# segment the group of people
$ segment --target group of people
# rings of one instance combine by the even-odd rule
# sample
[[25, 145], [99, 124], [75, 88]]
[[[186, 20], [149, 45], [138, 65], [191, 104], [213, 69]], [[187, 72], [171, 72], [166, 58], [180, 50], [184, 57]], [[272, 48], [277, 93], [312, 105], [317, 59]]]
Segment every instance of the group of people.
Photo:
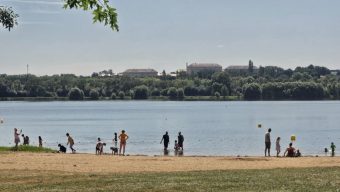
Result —
[[[119, 155], [125, 155], [126, 144], [129, 137], [126, 133], [125, 130], [122, 130], [120, 135], [118, 136], [116, 132], [114, 134], [113, 142], [114, 146], [110, 148], [112, 150], [112, 154], [114, 154], [114, 155], [118, 154], [118, 149], [119, 151]], [[101, 140], [101, 138], [98, 138], [97, 141], [95, 149], [95, 153], [98, 155], [100, 155], [104, 154], [104, 146], [106, 146], [106, 143]], [[73, 148], [75, 143], [74, 140], [69, 133], [66, 133], [67, 139], [67, 147], [68, 145], [72, 152], [73, 153], [74, 153], [77, 151]], [[67, 149], [66, 147], [61, 144], [58, 144], [59, 150], [58, 152], [62, 153], [66, 153]], [[118, 140], [119, 138], [120, 144], [119, 149], [118, 146]]]
[[[126, 144], [129, 137], [123, 129], [119, 137], [116, 132], [114, 133], [113, 144], [114, 146], [110, 148], [113, 155], [117, 155], [119, 150], [119, 155], [125, 155]], [[14, 139], [15, 147], [18, 147], [20, 140], [20, 134], [23, 139], [23, 145], [29, 145], [30, 141], [27, 135], [22, 134], [22, 130], [19, 131], [17, 128], [14, 128]], [[295, 149], [293, 146], [293, 142], [291, 142], [284, 152], [283, 156], [288, 157], [300, 157], [301, 153], [299, 149]], [[178, 139], [174, 143], [174, 148], [175, 152], [184, 152], [183, 142], [184, 144], [184, 137], [180, 131], [178, 134]], [[270, 127], [265, 134], [265, 156], [270, 156], [271, 142], [271, 137], [270, 135], [272, 131]], [[161, 139], [160, 143], [164, 145], [164, 153], [168, 153], [168, 149], [170, 142], [170, 137], [167, 130]], [[101, 138], [98, 137], [96, 147], [96, 154], [101, 155], [104, 153], [104, 146], [106, 146], [106, 143], [102, 142]], [[71, 149], [72, 153], [75, 153], [74, 144], [75, 144], [74, 140], [69, 133], [66, 133], [67, 139], [67, 145]], [[280, 144], [281, 138], [277, 136], [276, 143], [276, 156], [279, 157], [281, 152], [281, 146]], [[59, 152], [66, 153], [67, 148], [61, 144], [58, 144]], [[330, 148], [331, 148], [331, 155], [335, 157], [335, 150], [336, 146], [332, 141]], [[39, 147], [43, 147], [43, 141], [40, 135], [38, 138], [39, 143]], [[118, 147], [118, 138], [120, 142], [119, 149]], [[325, 150], [326, 156], [328, 151], [326, 147]]]
[[[295, 149], [293, 146], [293, 145], [292, 141], [286, 149], [283, 155], [285, 157], [300, 157], [301, 155], [301, 153], [299, 149]], [[271, 155], [270, 156], [271, 143], [271, 139], [270, 135], [272, 131], [270, 127], [265, 135], [265, 157], [268, 156], [270, 157]], [[277, 137], [276, 142], [276, 156], [279, 157], [281, 152], [281, 147], [280, 143], [281, 139], [280, 137]]]
[[[19, 131], [17, 128], [14, 128], [14, 139], [15, 147], [17, 148], [20, 142], [21, 142], [20, 138], [20, 134], [23, 140], [23, 143], [21, 144], [25, 145], [29, 145], [30, 144], [30, 140], [28, 136], [23, 134], [22, 135], [22, 130]], [[39, 147], [43, 147], [43, 141], [41, 136], [38, 137]]]
[[[178, 151], [183, 151], [184, 149], [183, 145], [184, 141], [184, 137], [180, 131], [178, 134], [178, 140], [175, 140], [174, 147], [175, 152]], [[163, 136], [160, 143], [161, 145], [163, 141], [164, 149], [165, 152], [168, 151], [168, 147], [170, 142], [170, 138], [168, 132], [167, 130], [166, 132]]]
[[[283, 155], [285, 157], [301, 157], [302, 155], [299, 149], [295, 149], [293, 146], [293, 142], [290, 142]], [[271, 129], [270, 127], [265, 135], [265, 156], [270, 156], [271, 141], [270, 132], [271, 134]], [[280, 137], [277, 137], [276, 142], [276, 156], [279, 157], [281, 152], [281, 147], [280, 143], [281, 139]], [[331, 145], [332, 157], [336, 156], [335, 155], [335, 149], [336, 147], [332, 141]], [[325, 152], [327, 155], [328, 150], [329, 149], [325, 148]]]

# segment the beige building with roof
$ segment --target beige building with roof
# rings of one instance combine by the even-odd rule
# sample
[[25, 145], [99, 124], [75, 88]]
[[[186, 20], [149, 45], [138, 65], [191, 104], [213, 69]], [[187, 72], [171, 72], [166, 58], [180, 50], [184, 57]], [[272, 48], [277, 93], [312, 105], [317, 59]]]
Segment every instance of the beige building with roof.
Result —
[[187, 65], [187, 74], [190, 75], [197, 75], [199, 73], [210, 73], [221, 72], [222, 70], [222, 66], [218, 64], [212, 63], [193, 63], [189, 65]]
[[158, 72], [156, 70], [152, 69], [129, 69], [125, 70], [122, 74], [123, 76], [134, 77], [154, 77], [158, 76]]

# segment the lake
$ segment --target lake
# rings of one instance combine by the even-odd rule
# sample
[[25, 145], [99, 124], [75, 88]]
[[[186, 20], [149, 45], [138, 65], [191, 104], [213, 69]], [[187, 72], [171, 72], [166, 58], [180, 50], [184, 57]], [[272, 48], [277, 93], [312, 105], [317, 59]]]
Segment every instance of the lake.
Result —
[[[104, 151], [109, 152], [114, 132], [120, 132], [123, 128], [130, 137], [127, 144], [127, 154], [162, 155], [161, 137], [167, 130], [170, 135], [170, 148], [173, 149], [174, 141], [177, 137], [177, 133], [181, 131], [185, 137], [184, 148], [184, 155], [264, 155], [264, 135], [268, 128], [272, 128], [272, 155], [275, 155], [275, 139], [280, 135], [282, 150], [289, 144], [291, 135], [296, 135], [297, 141], [293, 144], [302, 151], [302, 155], [322, 154], [325, 147], [329, 147], [332, 141], [340, 147], [340, 101], [262, 101], [250, 102], [244, 101], [230, 102], [196, 101], [192, 102], [170, 101], [83, 101], [79, 102], [69, 101], [36, 102], [14, 101], [0, 101], [0, 117], [4, 122], [0, 127], [0, 146], [13, 146], [13, 128], [16, 127], [23, 130], [24, 134], [29, 136], [32, 144], [37, 146], [39, 134], [43, 138], [45, 146], [57, 149], [58, 142], [66, 144], [67, 140], [65, 135], [68, 131], [76, 142], [75, 147], [78, 152], [94, 153], [96, 141], [99, 137], [108, 144]], [[258, 128], [257, 124], [262, 124], [262, 128]], [[173, 150], [169, 153], [173, 155]]]

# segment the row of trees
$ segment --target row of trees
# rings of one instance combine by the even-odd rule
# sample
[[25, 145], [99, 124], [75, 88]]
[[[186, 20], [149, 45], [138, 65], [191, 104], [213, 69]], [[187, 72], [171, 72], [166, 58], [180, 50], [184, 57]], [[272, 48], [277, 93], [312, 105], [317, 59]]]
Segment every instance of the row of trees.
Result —
[[167, 76], [144, 78], [133, 78], [122, 76], [77, 76], [70, 74], [66, 74], [49, 76], [19, 75], [0, 75], [0, 97], [68, 97], [71, 99], [79, 99], [88, 98], [97, 99], [104, 97], [115, 99], [122, 99], [128, 97], [135, 99], [146, 99], [151, 96], [154, 97], [163, 96], [172, 99], [182, 99], [188, 96], [213, 96], [220, 97], [235, 96], [249, 100], [259, 100], [257, 99], [271, 100], [304, 99], [302, 100], [319, 99], [339, 99], [340, 80], [338, 76], [329, 74], [327, 68], [310, 66], [305, 68], [297, 68], [288, 74], [287, 70], [280, 72], [274, 70], [275, 73], [271, 73], [273, 67], [264, 67], [264, 72], [246, 76], [242, 75], [239, 76], [231, 75], [227, 72], [221, 72], [215, 73], [209, 77], [191, 77], [183, 76], [175, 77]]

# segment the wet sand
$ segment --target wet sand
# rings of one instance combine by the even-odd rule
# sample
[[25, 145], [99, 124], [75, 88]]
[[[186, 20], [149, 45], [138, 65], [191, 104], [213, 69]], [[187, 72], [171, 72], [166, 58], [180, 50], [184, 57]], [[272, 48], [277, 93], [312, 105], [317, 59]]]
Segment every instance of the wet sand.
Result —
[[312, 157], [290, 158], [280, 158], [272, 157], [268, 158], [262, 157], [182, 157], [161, 156], [159, 157], [143, 156], [117, 156], [105, 155], [99, 156], [91, 154], [72, 154], [38, 153], [24, 153], [26, 152], [14, 153], [0, 153], [0, 170], [29, 170], [56, 171], [86, 173], [120, 173], [143, 172], [167, 172], [190, 171], [221, 170], [250, 169], [263, 169], [286, 168], [326, 167], [340, 167], [340, 157]]

